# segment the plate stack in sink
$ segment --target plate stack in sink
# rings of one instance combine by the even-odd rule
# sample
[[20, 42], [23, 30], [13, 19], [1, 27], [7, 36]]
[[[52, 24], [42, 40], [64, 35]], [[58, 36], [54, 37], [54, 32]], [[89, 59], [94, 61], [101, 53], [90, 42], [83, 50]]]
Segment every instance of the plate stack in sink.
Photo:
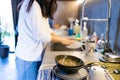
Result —
[[55, 57], [56, 66], [54, 66], [53, 71], [54, 74], [58, 77], [65, 80], [84, 80], [82, 79], [87, 78], [88, 74], [86, 67], [85, 68], [83, 60], [77, 57], [70, 55], [59, 55]]
[[54, 66], [52, 71], [53, 71], [54, 74], [59, 78], [65, 80], [87, 80], [88, 76], [88, 72], [86, 68], [81, 68], [78, 72], [70, 74], [68, 74], [62, 71], [56, 66]]

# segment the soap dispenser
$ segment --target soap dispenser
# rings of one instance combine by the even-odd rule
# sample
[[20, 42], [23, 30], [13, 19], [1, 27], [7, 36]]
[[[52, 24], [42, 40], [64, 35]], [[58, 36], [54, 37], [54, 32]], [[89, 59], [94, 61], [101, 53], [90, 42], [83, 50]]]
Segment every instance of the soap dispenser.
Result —
[[97, 48], [102, 49], [104, 49], [105, 45], [105, 40], [104, 42], [105, 38], [104, 40], [104, 34], [101, 34], [100, 39], [99, 39], [97, 44]]
[[80, 34], [80, 29], [79, 20], [77, 18], [75, 21], [75, 24], [73, 28], [74, 32], [75, 35]]
[[87, 22], [84, 22], [83, 25], [82, 38], [85, 39], [86, 39], [88, 35]]
[[73, 28], [74, 33], [76, 38], [80, 38], [80, 29], [79, 20], [77, 18], [75, 21], [75, 24]]

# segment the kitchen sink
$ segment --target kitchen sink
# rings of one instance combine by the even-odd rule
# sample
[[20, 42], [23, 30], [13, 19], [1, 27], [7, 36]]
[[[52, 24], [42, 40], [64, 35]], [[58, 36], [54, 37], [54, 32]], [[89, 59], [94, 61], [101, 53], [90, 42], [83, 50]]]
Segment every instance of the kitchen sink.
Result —
[[[82, 49], [80, 48], [71, 49], [66, 47], [66, 46], [60, 43], [52, 43], [51, 46], [51, 51], [82, 51]], [[84, 47], [84, 46], [83, 45], [83, 47]]]

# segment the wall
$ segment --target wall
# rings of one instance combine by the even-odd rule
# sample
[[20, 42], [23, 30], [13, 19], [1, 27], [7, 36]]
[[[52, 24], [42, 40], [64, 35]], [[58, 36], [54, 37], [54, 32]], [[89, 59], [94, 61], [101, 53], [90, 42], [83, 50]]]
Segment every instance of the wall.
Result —
[[[111, 17], [110, 26], [110, 30], [109, 34], [110, 42], [112, 49], [118, 52], [119, 54], [120, 52], [120, 3], [119, 5], [120, 1], [120, 0], [111, 0], [112, 7], [111, 10]], [[99, 0], [99, 2], [93, 3], [87, 3], [85, 10], [85, 12], [87, 16], [87, 17], [92, 18], [106, 18], [107, 15], [108, 17], [106, 10], [107, 12], [107, 0]], [[98, 36], [103, 33], [106, 34], [106, 23], [102, 22], [88, 22], [89, 33], [90, 35], [93, 31], [97, 32]]]
[[79, 8], [79, 3], [78, 5], [77, 1], [58, 1], [57, 0], [58, 8], [54, 16], [53, 25], [56, 24], [64, 25], [68, 25], [68, 19], [69, 17], [78, 18]]
[[[72, 17], [79, 18], [81, 21], [81, 5], [76, 3], [76, 1], [57, 1], [58, 7], [57, 11], [54, 16], [53, 25], [57, 23], [63, 25], [63, 24], [68, 25], [68, 20], [66, 20], [70, 17]], [[111, 0], [112, 7], [111, 10], [111, 15], [110, 28], [109, 39], [110, 37], [110, 42], [112, 49], [118, 52], [120, 52], [120, 22], [119, 24], [120, 20], [120, 0]], [[87, 4], [85, 9], [85, 13], [88, 18], [107, 18], [108, 15], [107, 10], [108, 6], [107, 8], [108, 4], [107, 6], [107, 0], [90, 0]], [[100, 34], [105, 34], [106, 36], [106, 26], [107, 26], [106, 22], [88, 22], [88, 26], [87, 24], [89, 30], [89, 34], [92, 34], [94, 31], [97, 32], [97, 35], [100, 36]]]

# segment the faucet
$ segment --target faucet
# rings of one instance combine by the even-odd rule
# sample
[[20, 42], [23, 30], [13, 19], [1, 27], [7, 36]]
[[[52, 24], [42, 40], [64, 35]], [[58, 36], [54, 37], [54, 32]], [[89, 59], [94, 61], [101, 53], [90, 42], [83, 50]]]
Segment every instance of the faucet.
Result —
[[107, 22], [106, 31], [106, 35], [105, 48], [106, 49], [111, 52], [113, 50], [110, 48], [109, 37], [109, 33], [110, 27], [111, 13], [111, 0], [108, 0], [108, 15], [107, 19], [88, 19], [90, 18], [86, 19], [84, 16], [84, 9], [86, 4], [88, 0], [86, 0], [83, 2], [82, 11], [81, 21], [80, 24], [82, 28], [83, 24], [83, 21], [96, 21]]

